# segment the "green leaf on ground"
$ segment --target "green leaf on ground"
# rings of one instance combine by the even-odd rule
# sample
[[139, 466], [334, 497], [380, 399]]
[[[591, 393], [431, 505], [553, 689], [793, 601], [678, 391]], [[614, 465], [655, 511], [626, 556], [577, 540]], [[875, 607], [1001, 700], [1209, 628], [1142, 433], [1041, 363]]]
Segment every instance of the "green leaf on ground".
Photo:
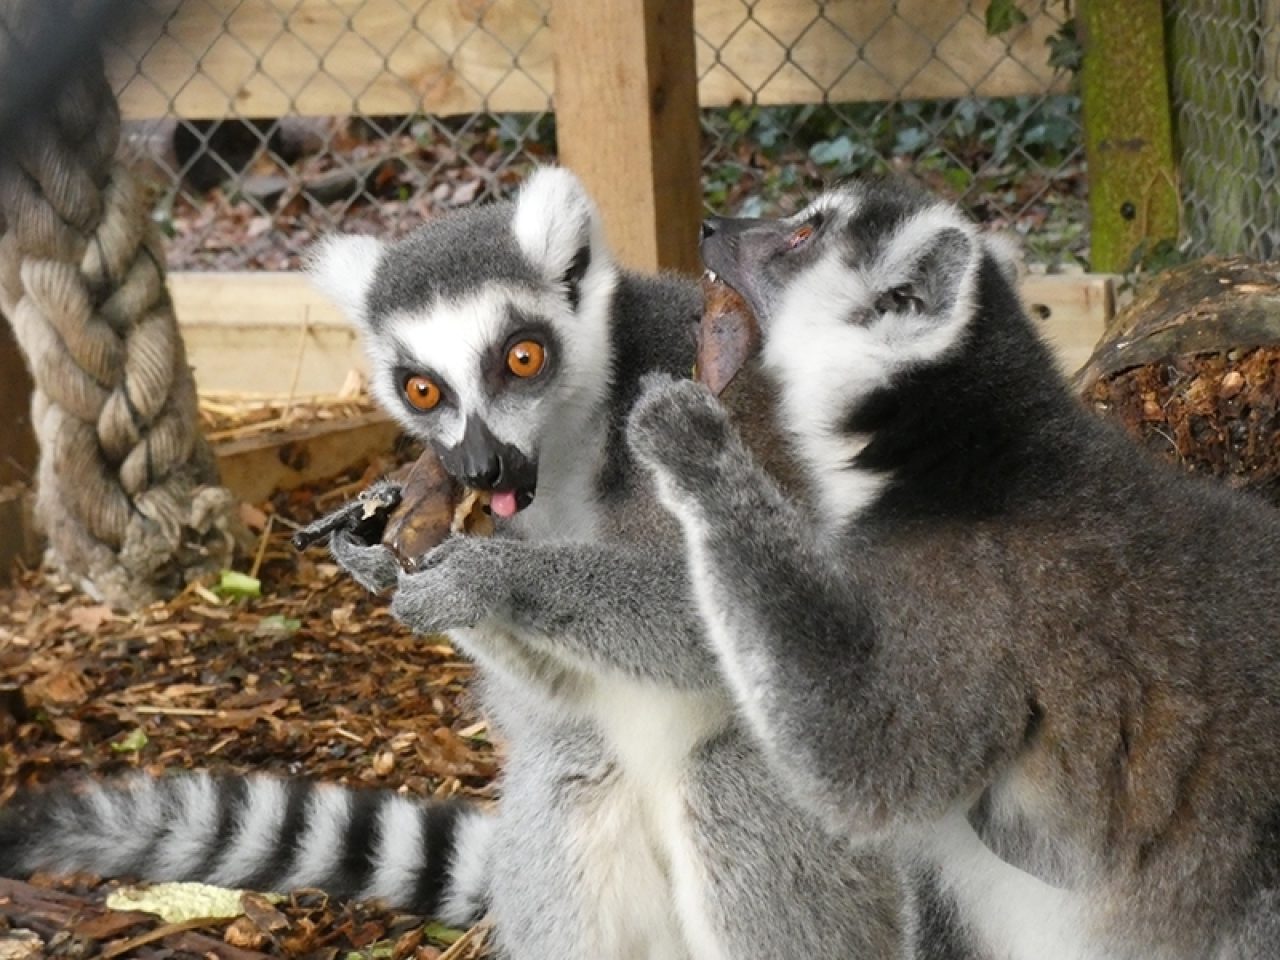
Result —
[[232, 597], [261, 597], [261, 581], [257, 578], [253, 577], [230, 570], [222, 570], [216, 590], [219, 594]]
[[117, 753], [135, 753], [140, 751], [148, 744], [149, 740], [145, 732], [140, 728], [135, 728], [122, 739], [118, 741], [110, 743], [110, 749]]

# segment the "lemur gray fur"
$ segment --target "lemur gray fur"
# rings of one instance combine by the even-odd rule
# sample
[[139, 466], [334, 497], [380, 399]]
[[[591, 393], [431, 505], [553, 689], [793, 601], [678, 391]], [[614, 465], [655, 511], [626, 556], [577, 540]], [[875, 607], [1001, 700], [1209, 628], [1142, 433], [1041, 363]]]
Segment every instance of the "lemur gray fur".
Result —
[[[500, 803], [493, 814], [319, 787], [203, 777], [137, 782], [132, 792], [98, 788], [27, 807], [19, 830], [0, 837], [0, 872], [52, 865], [289, 888], [300, 882], [384, 898], [462, 923], [487, 906], [502, 955], [513, 960], [606, 960], [901, 956], [902, 899], [895, 870], [875, 853], [853, 856], [832, 846], [813, 817], [788, 805], [730, 709], [688, 587], [678, 529], [631, 463], [622, 428], [644, 372], [689, 373], [700, 298], [694, 282], [641, 277], [618, 269], [604, 244], [597, 213], [578, 182], [563, 170], [536, 173], [515, 201], [433, 221], [407, 240], [388, 246], [369, 238], [334, 238], [322, 246], [311, 269], [321, 285], [363, 328], [375, 393], [410, 433], [433, 445], [460, 480], [494, 490], [501, 537], [450, 540], [430, 554], [420, 572], [405, 575], [386, 550], [339, 536], [331, 544], [338, 560], [372, 590], [394, 587], [395, 615], [424, 633], [444, 631], [476, 661], [485, 711], [508, 747]], [[519, 379], [504, 372], [511, 348], [531, 338], [545, 348], [546, 375]], [[411, 382], [437, 401], [424, 413], [405, 392]]]
[[629, 441], [683, 528], [695, 594], [723, 675], [779, 778], [835, 837], [887, 842], [930, 869], [968, 931], [1000, 960], [1271, 960], [1280, 955], [1280, 515], [1261, 502], [1154, 464], [1073, 398], [989, 251], [955, 207], [894, 182], [865, 182], [829, 192], [792, 219], [711, 221], [704, 227], [703, 261], [752, 302], [764, 330], [763, 359], [779, 381], [783, 422], [814, 489], [815, 511], [799, 507], [754, 463], [719, 404], [696, 384], [652, 382], [630, 418]]

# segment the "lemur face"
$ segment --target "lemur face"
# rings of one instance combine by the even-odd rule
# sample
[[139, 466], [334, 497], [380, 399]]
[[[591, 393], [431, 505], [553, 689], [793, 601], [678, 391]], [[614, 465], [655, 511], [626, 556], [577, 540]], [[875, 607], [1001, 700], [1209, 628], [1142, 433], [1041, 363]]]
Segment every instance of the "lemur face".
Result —
[[314, 281], [361, 325], [371, 365], [371, 390], [408, 432], [434, 447], [453, 476], [468, 486], [493, 492], [492, 510], [507, 517], [528, 506], [535, 497], [542, 441], [551, 430], [564, 431], [585, 411], [599, 409], [607, 386], [609, 301], [617, 270], [604, 244], [595, 210], [577, 180], [565, 170], [549, 169], [535, 173], [514, 202], [441, 217], [391, 246], [365, 237], [333, 237], [321, 243], [309, 267]]
[[955, 207], [896, 182], [855, 182], [824, 194], [798, 215], [774, 221], [713, 218], [704, 225], [701, 251], [706, 266], [747, 298], [756, 312], [764, 338], [763, 361], [780, 386], [781, 418], [818, 481], [818, 493], [836, 522], [872, 494], [882, 479], [858, 469], [858, 456], [871, 439], [867, 431], [878, 401], [886, 401], [909, 371], [936, 362], [961, 343], [973, 315], [973, 293], [984, 247], [974, 228]]
[[850, 404], [915, 365], [938, 357], [958, 341], [968, 321], [970, 295], [981, 250], [974, 227], [952, 206], [896, 182], [852, 183], [826, 193], [797, 215], [776, 221], [714, 218], [704, 223], [701, 253], [707, 267], [746, 297], [759, 317], [765, 340], [765, 361], [779, 376], [785, 391], [802, 392], [811, 417], [839, 419]]

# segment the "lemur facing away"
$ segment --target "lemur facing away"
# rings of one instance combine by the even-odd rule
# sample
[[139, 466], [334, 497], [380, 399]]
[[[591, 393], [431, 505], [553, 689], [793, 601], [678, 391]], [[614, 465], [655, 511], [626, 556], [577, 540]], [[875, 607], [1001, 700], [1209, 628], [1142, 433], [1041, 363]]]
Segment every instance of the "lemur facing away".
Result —
[[386, 551], [340, 535], [331, 543], [337, 559], [371, 589], [395, 588], [393, 611], [424, 634], [443, 630], [477, 662], [483, 705], [508, 749], [500, 803], [495, 813], [258, 778], [215, 780], [199, 775], [35, 796], [0, 823], [0, 873], [50, 866], [285, 889], [304, 883], [354, 895], [375, 895], [462, 924], [489, 908], [502, 956], [515, 960], [693, 960], [901, 957], [903, 902], [895, 868], [878, 854], [850, 855], [773, 785], [762, 755], [736, 721], [689, 590], [678, 526], [657, 503], [626, 449], [623, 427], [645, 372], [689, 373], [701, 296], [693, 281], [645, 278], [618, 269], [605, 246], [598, 216], [579, 183], [564, 170], [544, 170], [530, 179], [516, 201], [440, 218], [395, 245], [357, 237], [331, 238], [315, 257], [312, 274], [361, 326], [372, 364], [372, 389], [409, 432], [435, 447], [458, 480], [491, 491], [500, 536], [447, 540], [410, 575]]
[[868, 181], [830, 192], [792, 219], [712, 221], [704, 228], [703, 261], [752, 302], [764, 330], [764, 361], [780, 381], [783, 419], [814, 488], [817, 511], [799, 510], [754, 463], [717, 403], [695, 384], [653, 382], [629, 420], [631, 449], [654, 473], [663, 502], [682, 522], [697, 602], [734, 699], [784, 784], [837, 837], [887, 840], [937, 866], [938, 884], [955, 897], [962, 920], [996, 957], [1032, 960], [1272, 960], [1280, 954], [1280, 516], [1261, 503], [1155, 465], [1074, 401], [990, 252], [954, 207], [901, 185]]

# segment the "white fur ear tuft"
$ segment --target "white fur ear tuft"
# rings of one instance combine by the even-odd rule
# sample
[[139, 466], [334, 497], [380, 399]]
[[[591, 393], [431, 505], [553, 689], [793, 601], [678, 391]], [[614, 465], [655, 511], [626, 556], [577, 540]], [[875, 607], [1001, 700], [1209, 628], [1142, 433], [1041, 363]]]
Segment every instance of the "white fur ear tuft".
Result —
[[1008, 282], [1016, 288], [1020, 285], [1027, 272], [1022, 243], [1016, 235], [1009, 231], [983, 233], [982, 241], [987, 251], [993, 258]]
[[596, 207], [580, 180], [566, 168], [546, 167], [533, 172], [517, 196], [513, 228], [516, 239], [522, 251], [535, 264], [541, 268], [549, 279], [559, 279], [571, 268], [579, 252], [585, 247], [592, 247], [593, 257], [604, 244]]
[[384, 248], [383, 243], [374, 237], [354, 235], [334, 235], [322, 239], [310, 248], [305, 258], [305, 271], [313, 286], [339, 306], [351, 321], [361, 326], [366, 324], [365, 307], [367, 294]]

